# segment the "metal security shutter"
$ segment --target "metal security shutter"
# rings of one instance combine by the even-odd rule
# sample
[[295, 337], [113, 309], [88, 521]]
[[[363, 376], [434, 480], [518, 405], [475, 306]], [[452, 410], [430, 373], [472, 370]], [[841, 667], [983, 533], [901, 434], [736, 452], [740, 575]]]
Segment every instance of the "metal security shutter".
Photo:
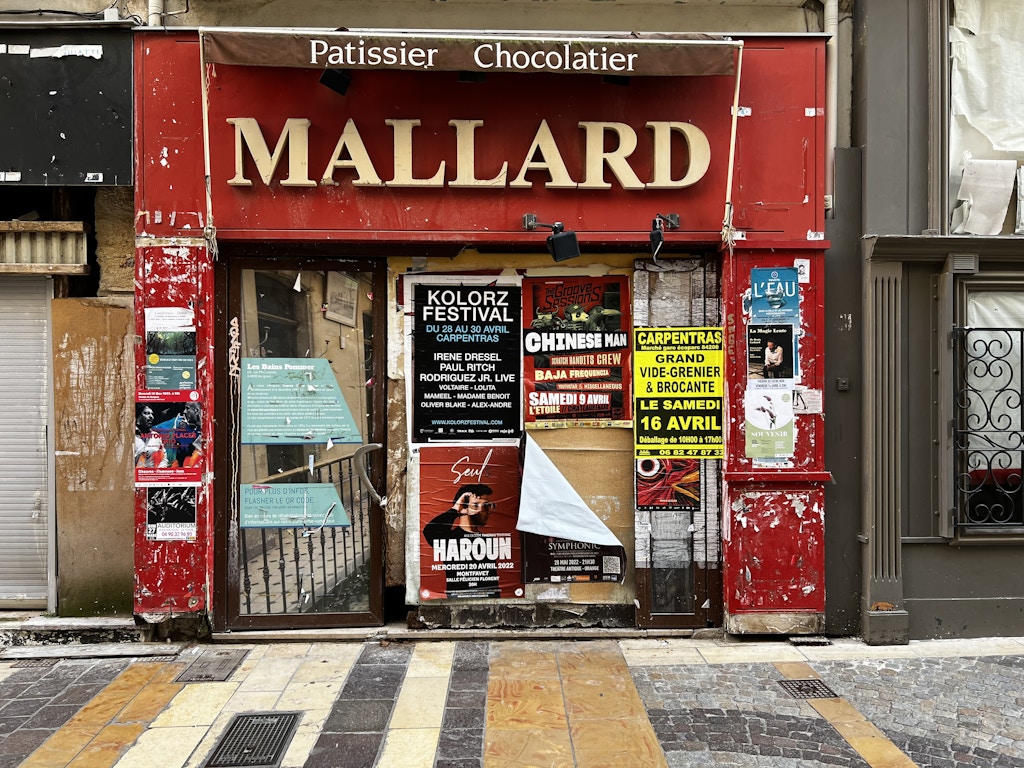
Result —
[[48, 481], [47, 428], [49, 409], [49, 301], [52, 289], [49, 278], [30, 276], [2, 276], [0, 280], [0, 379], [0, 538], [0, 607], [45, 607], [47, 603], [48, 524], [51, 494]]

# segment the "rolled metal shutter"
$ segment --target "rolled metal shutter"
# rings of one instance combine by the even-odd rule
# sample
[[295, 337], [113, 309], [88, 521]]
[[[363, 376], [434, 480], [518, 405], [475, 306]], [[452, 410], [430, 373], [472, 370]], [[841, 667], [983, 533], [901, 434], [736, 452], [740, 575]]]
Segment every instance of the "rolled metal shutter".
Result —
[[52, 496], [48, 478], [47, 433], [50, 394], [49, 305], [52, 289], [49, 278], [32, 276], [2, 276], [0, 280], [0, 606], [19, 608], [45, 607], [47, 603], [48, 523]]

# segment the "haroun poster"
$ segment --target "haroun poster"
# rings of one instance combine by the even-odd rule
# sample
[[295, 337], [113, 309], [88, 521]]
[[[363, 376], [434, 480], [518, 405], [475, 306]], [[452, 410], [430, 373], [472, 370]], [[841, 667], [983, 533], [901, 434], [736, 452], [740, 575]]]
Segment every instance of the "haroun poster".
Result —
[[518, 445], [491, 445], [470, 446], [440, 445], [419, 447], [420, 571], [420, 597], [424, 600], [452, 598], [511, 598], [523, 596], [520, 534], [516, 529], [520, 492], [520, 463]]

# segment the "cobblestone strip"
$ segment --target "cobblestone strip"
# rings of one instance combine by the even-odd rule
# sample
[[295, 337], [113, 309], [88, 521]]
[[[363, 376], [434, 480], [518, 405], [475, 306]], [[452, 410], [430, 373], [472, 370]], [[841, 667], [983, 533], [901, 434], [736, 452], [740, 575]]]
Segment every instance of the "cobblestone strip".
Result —
[[393, 709], [414, 649], [410, 643], [368, 644], [364, 646], [341, 691], [306, 762], [306, 768], [370, 768], [375, 764], [386, 734]]
[[703, 665], [696, 664], [637, 667], [631, 669], [634, 681], [671, 768], [708, 768], [712, 766], [757, 766], [761, 768], [819, 768], [824, 765], [866, 768], [869, 764], [817, 713], [805, 702], [791, 698], [778, 684], [781, 675], [771, 663]]
[[0, 768], [11, 768], [22, 765], [28, 757], [120, 674], [130, 664], [127, 659], [72, 659], [59, 662], [49, 669], [34, 668], [14, 669], [0, 682]]
[[483, 760], [489, 653], [489, 643], [462, 641], [456, 644], [440, 736], [434, 768], [479, 768]]
[[815, 661], [814, 666], [830, 687], [849, 701], [918, 765], [933, 768], [1019, 768], [1024, 762], [1024, 657], [1018, 656], [869, 659], [839, 662]]

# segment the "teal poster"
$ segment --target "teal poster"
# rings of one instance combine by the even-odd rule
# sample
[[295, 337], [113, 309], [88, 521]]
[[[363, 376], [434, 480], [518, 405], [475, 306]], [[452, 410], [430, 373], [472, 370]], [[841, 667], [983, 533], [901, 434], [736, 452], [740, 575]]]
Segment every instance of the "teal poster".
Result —
[[351, 524], [334, 484], [329, 483], [310, 484], [254, 484], [242, 485], [240, 491], [240, 528], [294, 528], [317, 529], [327, 527], [346, 527]]
[[258, 444], [340, 443], [362, 443], [362, 438], [327, 359], [317, 358], [246, 358], [242, 360], [241, 385], [241, 443]]

